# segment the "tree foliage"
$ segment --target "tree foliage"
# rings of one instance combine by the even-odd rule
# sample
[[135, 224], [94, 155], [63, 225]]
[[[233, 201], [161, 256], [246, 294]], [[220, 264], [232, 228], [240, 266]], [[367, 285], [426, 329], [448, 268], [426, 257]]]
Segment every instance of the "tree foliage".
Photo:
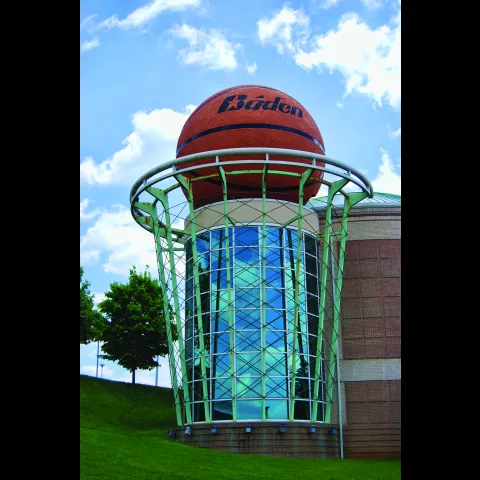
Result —
[[[98, 306], [100, 310], [108, 318], [101, 338], [103, 342], [102, 349], [103, 353], [102, 358], [115, 361], [132, 373], [132, 383], [135, 383], [135, 373], [137, 369], [150, 370], [158, 365], [156, 356], [165, 356], [168, 352], [168, 340], [166, 330], [166, 319], [164, 309], [163, 291], [157, 280], [151, 278], [150, 272], [137, 273], [134, 266], [130, 271], [128, 283], [122, 284], [115, 282], [110, 285], [110, 291], [105, 293], [105, 299]], [[177, 340], [175, 324], [171, 322], [173, 340]], [[173, 321], [173, 312], [169, 304], [170, 317]]]
[[94, 305], [93, 294], [90, 293], [90, 283], [83, 279], [84, 270], [80, 265], [80, 344], [87, 344], [99, 338], [103, 326], [104, 320], [100, 312], [94, 309]]

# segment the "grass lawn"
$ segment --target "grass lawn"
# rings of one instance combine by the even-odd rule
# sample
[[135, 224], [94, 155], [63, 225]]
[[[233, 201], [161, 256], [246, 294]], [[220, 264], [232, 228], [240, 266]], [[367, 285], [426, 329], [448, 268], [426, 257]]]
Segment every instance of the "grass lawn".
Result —
[[168, 438], [167, 431], [176, 424], [172, 390], [141, 385], [132, 385], [80, 375], [80, 478], [84, 480], [91, 479], [113, 480], [132, 479], [206, 479], [225, 480], [246, 479], [279, 480], [283, 479], [322, 480], [400, 480], [400, 460], [320, 460], [267, 457], [218, 452], [187, 446]]

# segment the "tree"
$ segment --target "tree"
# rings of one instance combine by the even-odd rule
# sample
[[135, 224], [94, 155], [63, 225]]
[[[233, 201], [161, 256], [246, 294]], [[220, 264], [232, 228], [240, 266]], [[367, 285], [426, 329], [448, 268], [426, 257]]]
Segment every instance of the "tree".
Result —
[[[166, 321], [164, 309], [163, 291], [157, 280], [151, 278], [150, 272], [138, 273], [134, 266], [130, 271], [128, 284], [120, 284], [116, 281], [110, 285], [110, 291], [105, 293], [105, 298], [98, 306], [101, 312], [106, 315], [107, 321], [101, 337], [103, 343], [102, 350], [105, 354], [100, 357], [110, 360], [116, 361], [123, 367], [132, 373], [132, 384], [135, 384], [135, 373], [137, 369], [150, 370], [158, 365], [155, 357], [160, 356], [164, 357], [168, 352], [168, 340], [166, 332]], [[171, 322], [173, 341], [177, 340], [175, 324]], [[173, 319], [172, 307], [169, 305], [170, 318]]]
[[99, 338], [104, 323], [104, 319], [100, 312], [94, 309], [94, 305], [93, 294], [90, 293], [90, 283], [82, 278], [84, 273], [83, 269], [80, 265], [80, 344], [87, 344]]

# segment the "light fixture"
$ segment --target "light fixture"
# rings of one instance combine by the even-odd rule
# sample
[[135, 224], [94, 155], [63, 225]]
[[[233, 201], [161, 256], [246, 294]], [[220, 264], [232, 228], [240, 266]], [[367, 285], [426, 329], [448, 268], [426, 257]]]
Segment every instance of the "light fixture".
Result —
[[336, 426], [335, 426], [328, 428], [328, 433], [331, 435], [335, 435], [337, 434], [337, 430]]
[[168, 432], [168, 436], [171, 438], [174, 438], [176, 434], [175, 430], [173, 429], [172, 429]]
[[286, 425], [285, 423], [281, 423], [279, 431], [281, 433], [285, 433], [286, 431]]
[[248, 425], [246, 427], [246, 433], [251, 433], [251, 427], [252, 426]]
[[213, 433], [211, 434], [216, 434], [217, 432], [217, 428], [216, 426], [212, 426], [211, 432]]
[[308, 432], [311, 433], [315, 433], [316, 431], [316, 427], [312, 425], [308, 427]]
[[186, 426], [185, 431], [185, 435], [189, 435], [188, 436], [192, 435], [192, 430], [191, 426]]

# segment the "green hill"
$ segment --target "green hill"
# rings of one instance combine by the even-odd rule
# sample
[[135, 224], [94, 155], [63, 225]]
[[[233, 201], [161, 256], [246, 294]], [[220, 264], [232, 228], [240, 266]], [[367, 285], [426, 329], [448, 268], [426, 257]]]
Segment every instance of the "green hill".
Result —
[[170, 389], [108, 381], [80, 375], [80, 479], [120, 480], [185, 479], [225, 480], [248, 479], [276, 480], [298, 478], [305, 480], [400, 480], [400, 460], [316, 460], [263, 457], [219, 452], [187, 446], [168, 438], [167, 433], [170, 428], [176, 425], [172, 391]]

